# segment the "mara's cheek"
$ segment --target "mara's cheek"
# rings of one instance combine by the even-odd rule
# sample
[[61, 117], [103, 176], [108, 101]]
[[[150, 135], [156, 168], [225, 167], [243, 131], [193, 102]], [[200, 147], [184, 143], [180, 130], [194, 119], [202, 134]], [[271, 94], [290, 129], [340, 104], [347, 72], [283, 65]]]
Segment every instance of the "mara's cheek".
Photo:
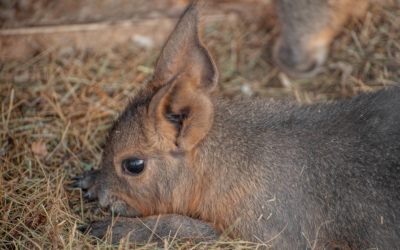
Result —
[[154, 200], [149, 196], [142, 195], [134, 196], [126, 194], [120, 193], [118, 198], [118, 202], [114, 203], [116, 209], [123, 212], [123, 213], [130, 214], [130, 216], [148, 216], [153, 215], [156, 213], [159, 202], [158, 202]]

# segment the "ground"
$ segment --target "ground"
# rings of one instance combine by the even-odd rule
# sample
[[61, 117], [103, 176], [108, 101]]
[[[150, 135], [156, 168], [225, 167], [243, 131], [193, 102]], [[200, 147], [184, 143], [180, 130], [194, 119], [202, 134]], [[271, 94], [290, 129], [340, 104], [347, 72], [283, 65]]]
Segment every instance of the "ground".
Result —
[[[105, 142], [107, 132], [113, 121], [141, 84], [151, 77], [154, 63], [160, 50], [159, 44], [148, 47], [130, 41], [107, 50], [81, 49], [66, 46], [58, 49], [45, 49], [28, 58], [16, 60], [9, 59], [0, 61], [0, 248], [32, 249], [37, 248], [83, 248], [110, 247], [107, 242], [93, 240], [77, 231], [77, 225], [106, 216], [108, 212], [97, 208], [96, 204], [84, 204], [79, 190], [67, 190], [71, 177], [83, 171], [97, 166], [100, 160], [102, 146]], [[350, 22], [332, 45], [330, 55], [322, 73], [311, 79], [290, 79], [274, 66], [271, 59], [271, 49], [279, 30], [272, 17], [261, 22], [243, 18], [235, 14], [229, 14], [221, 18], [216, 17], [207, 21], [204, 30], [204, 40], [217, 62], [220, 72], [219, 92], [227, 98], [241, 96], [294, 99], [302, 103], [309, 103], [349, 97], [363, 91], [370, 91], [400, 82], [400, 4], [389, 6], [372, 5], [364, 18]], [[18, 19], [2, 12], [3, 29], [18, 26]], [[240, 248], [255, 247], [246, 243], [221, 241], [213, 247], [218, 248], [226, 246]], [[28, 19], [22, 15], [20, 24]]]

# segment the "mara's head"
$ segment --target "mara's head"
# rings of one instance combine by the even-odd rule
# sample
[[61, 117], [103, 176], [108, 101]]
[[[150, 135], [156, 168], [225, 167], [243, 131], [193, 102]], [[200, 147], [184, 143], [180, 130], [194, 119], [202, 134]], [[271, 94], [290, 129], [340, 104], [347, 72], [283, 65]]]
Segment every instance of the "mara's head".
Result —
[[196, 152], [198, 146], [208, 133], [213, 121], [213, 106], [211, 97], [217, 83], [218, 73], [215, 65], [207, 50], [203, 45], [199, 37], [198, 5], [192, 4], [185, 12], [164, 46], [156, 64], [154, 76], [151, 81], [142, 87], [115, 123], [107, 139], [100, 168], [96, 182], [96, 193], [102, 206], [110, 206], [119, 213], [144, 216], [159, 213], [195, 213], [196, 204], [199, 200], [198, 194], [200, 170], [194, 167], [191, 161]]
[[276, 2], [278, 15], [281, 27], [281, 34], [276, 43], [274, 49], [274, 59], [278, 66], [285, 72], [291, 76], [296, 77], [311, 77], [318, 73], [327, 56], [330, 44], [336, 35], [351, 16], [359, 16], [364, 13], [368, 4], [368, 0], [278, 0]]

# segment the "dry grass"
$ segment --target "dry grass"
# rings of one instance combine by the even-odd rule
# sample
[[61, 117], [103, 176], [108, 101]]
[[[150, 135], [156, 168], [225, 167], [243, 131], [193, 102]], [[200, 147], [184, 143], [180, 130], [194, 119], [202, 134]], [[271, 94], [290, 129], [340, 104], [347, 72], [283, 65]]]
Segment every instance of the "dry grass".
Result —
[[[77, 232], [76, 225], [108, 214], [100, 210], [93, 204], [83, 204], [80, 191], [67, 191], [66, 186], [71, 176], [96, 166], [100, 160], [101, 149], [108, 128], [139, 85], [152, 74], [152, 66], [159, 50], [142, 50], [130, 44], [106, 53], [87, 52], [65, 49], [58, 51], [48, 50], [24, 62], [2, 62], [0, 68], [0, 195], [0, 248], [32, 249], [37, 248], [104, 248], [111, 247], [108, 243], [94, 240]], [[335, 99], [374, 89], [400, 81], [400, 6], [387, 8], [373, 7], [363, 20], [350, 24], [333, 44], [330, 58], [323, 73], [312, 80], [291, 80], [279, 72], [271, 63], [270, 48], [277, 32], [276, 28], [265, 30], [254, 24], [242, 23], [233, 17], [229, 22], [217, 21], [209, 24], [205, 30], [207, 43], [217, 60], [221, 72], [220, 91], [229, 98], [240, 95], [265, 96], [277, 98], [288, 97], [305, 103]], [[182, 248], [222, 248], [226, 246], [244, 249], [256, 247], [247, 243], [222, 241], [214, 245], [181, 245]]]

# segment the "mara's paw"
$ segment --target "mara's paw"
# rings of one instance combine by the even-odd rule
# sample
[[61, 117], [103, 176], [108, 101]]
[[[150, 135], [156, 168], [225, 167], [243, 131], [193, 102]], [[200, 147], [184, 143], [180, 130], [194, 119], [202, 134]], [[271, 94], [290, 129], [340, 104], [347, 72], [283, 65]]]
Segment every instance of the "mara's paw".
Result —
[[208, 223], [188, 217], [179, 215], [160, 215], [140, 218], [121, 217], [93, 222], [88, 226], [78, 228], [82, 233], [86, 233], [94, 237], [101, 239], [110, 239], [113, 244], [119, 243], [122, 239], [127, 240], [131, 243], [140, 244], [144, 244], [155, 243], [162, 246], [165, 240], [183, 242], [183, 241], [198, 242], [215, 240], [219, 237], [219, 233]]

